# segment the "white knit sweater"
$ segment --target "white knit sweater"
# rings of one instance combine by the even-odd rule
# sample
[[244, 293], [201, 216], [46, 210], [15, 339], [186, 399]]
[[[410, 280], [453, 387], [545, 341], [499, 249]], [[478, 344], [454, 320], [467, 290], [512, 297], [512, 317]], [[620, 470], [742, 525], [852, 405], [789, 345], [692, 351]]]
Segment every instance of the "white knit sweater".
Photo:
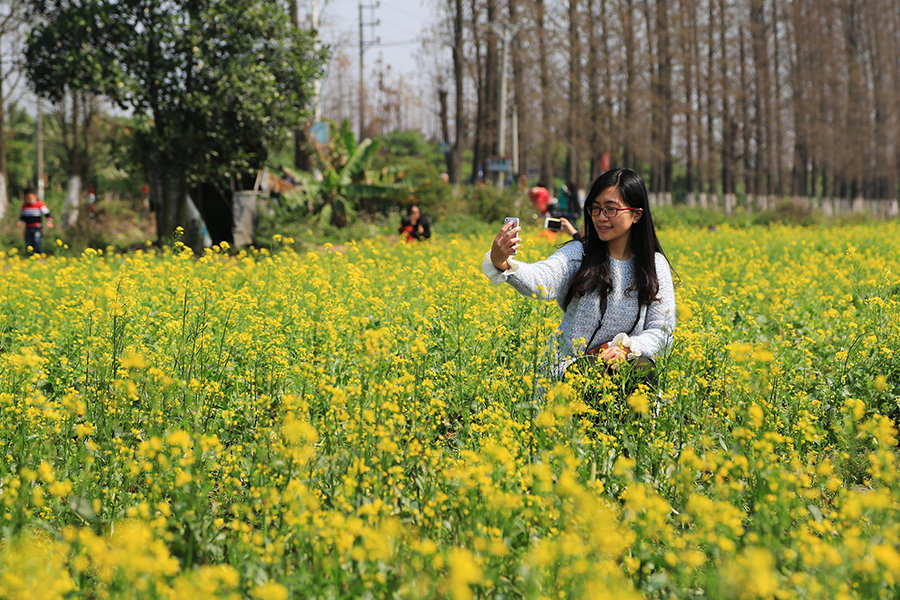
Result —
[[[598, 292], [573, 297], [567, 309], [563, 306], [571, 281], [580, 267], [583, 256], [583, 243], [573, 241], [563, 246], [547, 259], [534, 263], [526, 263], [509, 258], [510, 268], [502, 272], [490, 262], [490, 252], [486, 253], [482, 268], [486, 276], [494, 283], [508, 282], [524, 296], [555, 300], [565, 312], [558, 331], [558, 344], [555, 350], [557, 367], [550, 370], [558, 374], [582, 353], [600, 321], [600, 297]], [[624, 261], [610, 258], [610, 268], [613, 287], [607, 301], [607, 309], [600, 328], [590, 345], [593, 347], [610, 341], [618, 333], [628, 333], [632, 341], [631, 350], [651, 358], [670, 348], [676, 323], [674, 286], [670, 267], [665, 257], [658, 252], [655, 256], [656, 272], [659, 283], [658, 300], [639, 309], [637, 292], [625, 292], [634, 282], [634, 257]]]

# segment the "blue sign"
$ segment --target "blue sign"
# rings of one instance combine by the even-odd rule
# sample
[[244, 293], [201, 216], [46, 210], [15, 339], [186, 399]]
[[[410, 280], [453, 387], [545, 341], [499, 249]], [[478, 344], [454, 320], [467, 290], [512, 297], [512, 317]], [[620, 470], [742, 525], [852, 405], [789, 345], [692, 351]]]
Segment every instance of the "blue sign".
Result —
[[327, 122], [317, 122], [312, 124], [309, 131], [311, 138], [315, 140], [318, 145], [327, 145], [328, 141], [329, 127]]
[[487, 160], [487, 170], [490, 172], [510, 172], [512, 169], [512, 163], [511, 158], [505, 157], [489, 157]]

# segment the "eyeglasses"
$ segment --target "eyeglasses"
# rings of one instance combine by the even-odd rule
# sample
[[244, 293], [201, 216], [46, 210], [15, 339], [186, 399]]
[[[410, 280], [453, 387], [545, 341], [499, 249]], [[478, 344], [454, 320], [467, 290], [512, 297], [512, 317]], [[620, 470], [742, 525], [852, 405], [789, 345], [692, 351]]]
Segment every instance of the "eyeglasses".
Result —
[[602, 213], [605, 217], [610, 219], [615, 218], [620, 211], [629, 211], [642, 210], [638, 207], [629, 207], [625, 208], [606, 206], [592, 205], [588, 210], [589, 214], [595, 217]]

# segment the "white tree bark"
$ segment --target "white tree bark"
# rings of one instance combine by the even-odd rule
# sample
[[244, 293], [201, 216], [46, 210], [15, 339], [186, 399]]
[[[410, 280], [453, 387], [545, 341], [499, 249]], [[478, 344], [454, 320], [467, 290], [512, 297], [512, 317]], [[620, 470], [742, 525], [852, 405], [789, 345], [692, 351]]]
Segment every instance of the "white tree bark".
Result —
[[73, 225], [77, 222], [79, 209], [79, 199], [82, 185], [80, 176], [76, 175], [70, 175], [67, 183], [66, 194], [61, 218], [63, 227], [68, 227]]
[[4, 218], [8, 210], [9, 200], [7, 190], [7, 183], [5, 174], [0, 173], [0, 219]]

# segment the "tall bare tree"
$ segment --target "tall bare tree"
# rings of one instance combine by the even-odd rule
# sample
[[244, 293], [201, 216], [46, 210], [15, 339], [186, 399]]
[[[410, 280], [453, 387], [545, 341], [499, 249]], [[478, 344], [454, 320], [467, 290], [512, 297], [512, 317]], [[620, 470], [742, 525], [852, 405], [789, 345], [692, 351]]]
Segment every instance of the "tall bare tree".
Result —
[[25, 3], [20, 0], [5, 0], [0, 3], [0, 218], [4, 217], [9, 207], [7, 161], [6, 108], [12, 96], [17, 93], [18, 83], [22, 76], [21, 65], [22, 30], [25, 19]]
[[731, 63], [729, 55], [730, 42], [728, 29], [728, 25], [731, 21], [725, 0], [719, 0], [718, 12], [719, 24], [719, 86], [721, 113], [721, 143], [720, 164], [721, 168], [720, 181], [723, 194], [730, 195], [735, 194], [736, 188], [735, 164], [737, 128], [737, 121], [732, 112], [731, 101], [732, 87], [729, 77]]
[[680, 31], [678, 36], [683, 66], [683, 79], [684, 97], [682, 102], [684, 117], [684, 124], [683, 134], [685, 152], [684, 157], [685, 181], [684, 185], [689, 202], [693, 202], [696, 191], [696, 134], [695, 130], [697, 113], [695, 97], [697, 89], [696, 80], [696, 74], [698, 70], [697, 59], [697, 37], [696, 0], [682, 0], [678, 21]]
[[462, 25], [456, 28], [466, 43], [450, 35], [463, 75], [454, 77], [473, 89], [474, 137], [466, 143], [472, 152], [475, 176], [496, 144], [497, 41], [485, 25], [502, 14], [526, 27], [513, 48], [514, 97], [524, 123], [540, 124], [520, 132], [519, 162], [525, 170], [529, 160], [539, 163], [542, 177], [549, 181], [559, 171], [583, 184], [582, 169], [596, 176], [603, 151], [610, 151], [614, 163], [648, 171], [651, 192], [671, 192], [676, 183], [693, 199], [696, 191], [708, 198], [725, 194], [729, 201], [744, 195], [750, 200], [782, 195], [896, 197], [900, 191], [900, 65], [900, 5], [892, 0], [675, 0], [467, 0], [442, 0]]
[[672, 159], [671, 155], [672, 133], [672, 109], [673, 105], [672, 86], [672, 59], [670, 41], [670, 29], [668, 9], [669, 3], [665, 0], [655, 0], [655, 11], [653, 17], [654, 50], [655, 54], [651, 90], [651, 188], [661, 192], [670, 192], [672, 180]]
[[541, 130], [543, 139], [540, 144], [540, 174], [542, 179], [549, 183], [554, 175], [551, 113], [549, 100], [552, 94], [550, 82], [549, 51], [546, 33], [547, 22], [546, 7], [544, 0], [535, 0], [536, 27], [539, 35], [538, 44], [538, 63], [540, 71], [541, 117]]
[[566, 177], [568, 182], [580, 181], [582, 177], [582, 170], [581, 165], [582, 159], [580, 155], [581, 143], [580, 129], [582, 124], [580, 117], [581, 97], [581, 58], [579, 38], [579, 0], [568, 0], [568, 71], [567, 86], [568, 106], [566, 124]]
[[[527, 60], [525, 54], [527, 46], [524, 42], [524, 32], [520, 32], [513, 40], [511, 49], [513, 76], [513, 94], [518, 121], [522, 123], [530, 123], [532, 118], [531, 105], [527, 100], [529, 75], [526, 68]], [[513, 134], [518, 136], [517, 144], [518, 154], [516, 158], [520, 172], [514, 175], [520, 175], [527, 172], [528, 152], [531, 142], [530, 127], [520, 128]], [[525, 25], [529, 20], [521, 18], [524, 8], [522, 0], [507, 0], [509, 22], [514, 25]], [[529, 143], [522, 143], [527, 139]]]
[[609, 135], [608, 122], [606, 118], [609, 108], [604, 101], [601, 95], [601, 89], [604, 83], [602, 66], [609, 59], [606, 52], [601, 53], [601, 38], [606, 40], [606, 19], [602, 18], [606, 13], [605, 0], [588, 0], [587, 6], [588, 14], [601, 15], [599, 22], [599, 27], [588, 27], [587, 37], [588, 54], [586, 58], [587, 101], [588, 107], [588, 155], [590, 163], [589, 172], [591, 180], [600, 174], [602, 157]]
[[67, 174], [66, 193], [61, 218], [62, 226], [73, 226], [78, 220], [81, 193], [84, 185], [88, 182], [93, 171], [94, 143], [94, 133], [97, 125], [96, 121], [99, 111], [99, 98], [92, 94], [72, 90], [57, 105], [55, 116], [60, 128], [60, 141], [65, 162], [64, 169]]

